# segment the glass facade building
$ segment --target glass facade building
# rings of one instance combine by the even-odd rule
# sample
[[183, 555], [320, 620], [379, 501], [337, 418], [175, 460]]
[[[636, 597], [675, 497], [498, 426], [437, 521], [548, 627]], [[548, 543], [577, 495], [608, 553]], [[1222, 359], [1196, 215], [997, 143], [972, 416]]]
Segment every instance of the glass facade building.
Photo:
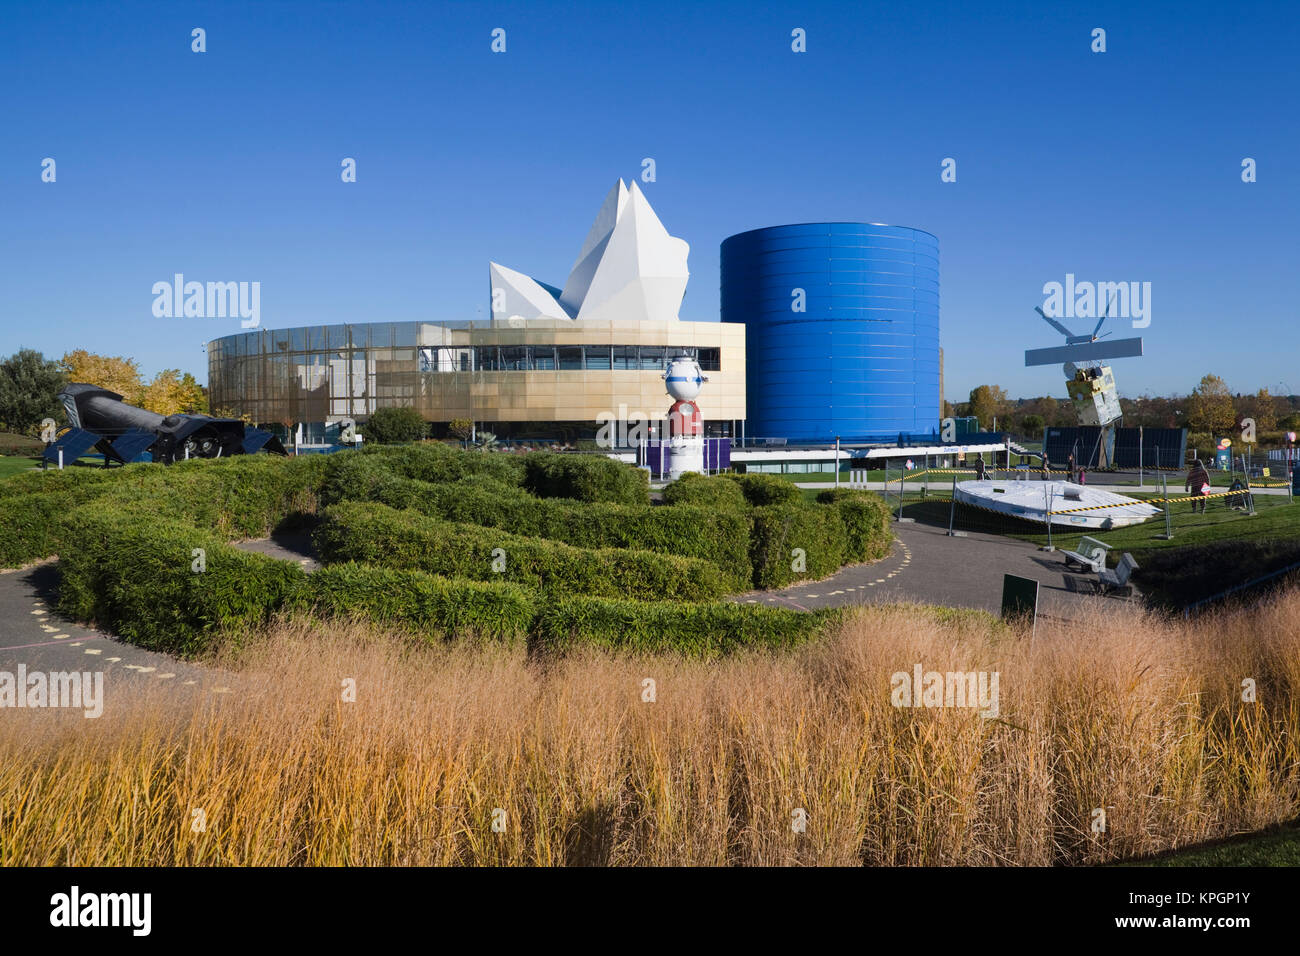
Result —
[[699, 361], [710, 381], [700, 399], [710, 434], [734, 434], [745, 417], [745, 327], [709, 322], [587, 322], [541, 319], [526, 322], [372, 323], [255, 330], [222, 337], [207, 344], [210, 407], [249, 415], [257, 424], [293, 428], [302, 424], [307, 435], [323, 440], [326, 424], [348, 418], [361, 423], [379, 407], [410, 406], [435, 425], [466, 418], [503, 437], [585, 437], [596, 432], [600, 415], [624, 418], [632, 414], [660, 418], [672, 404], [660, 376], [673, 355], [687, 353]]

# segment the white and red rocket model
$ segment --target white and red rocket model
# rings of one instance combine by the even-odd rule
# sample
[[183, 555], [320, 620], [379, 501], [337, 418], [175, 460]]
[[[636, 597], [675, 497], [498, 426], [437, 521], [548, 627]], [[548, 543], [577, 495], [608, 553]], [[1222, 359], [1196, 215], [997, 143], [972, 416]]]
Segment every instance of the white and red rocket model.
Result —
[[674, 481], [686, 472], [704, 472], [704, 442], [702, 418], [698, 404], [694, 401], [707, 379], [702, 373], [697, 362], [687, 355], [680, 355], [673, 358], [663, 376], [668, 393], [675, 400], [669, 411], [669, 445], [670, 455], [669, 478]]

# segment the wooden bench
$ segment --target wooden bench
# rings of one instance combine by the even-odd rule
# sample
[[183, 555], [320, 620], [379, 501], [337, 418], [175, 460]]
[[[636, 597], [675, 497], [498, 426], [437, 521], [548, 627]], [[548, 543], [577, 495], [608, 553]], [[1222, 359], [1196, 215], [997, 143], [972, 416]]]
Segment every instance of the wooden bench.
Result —
[[1106, 557], [1112, 546], [1099, 540], [1084, 536], [1080, 540], [1077, 550], [1063, 552], [1067, 568], [1077, 564], [1083, 570], [1099, 573], [1105, 569]]

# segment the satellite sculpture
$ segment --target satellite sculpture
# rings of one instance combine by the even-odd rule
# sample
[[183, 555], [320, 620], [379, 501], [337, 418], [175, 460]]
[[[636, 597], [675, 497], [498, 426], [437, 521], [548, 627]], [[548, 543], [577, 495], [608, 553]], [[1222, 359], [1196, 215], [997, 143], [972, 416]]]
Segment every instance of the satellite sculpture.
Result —
[[1113, 296], [1091, 334], [1077, 335], [1038, 306], [1034, 309], [1046, 322], [1066, 337], [1066, 346], [1025, 350], [1026, 367], [1063, 363], [1062, 369], [1067, 381], [1067, 389], [1082, 425], [1100, 426], [1099, 465], [1105, 466], [1113, 462], [1115, 430], [1122, 418], [1113, 371], [1107, 361], [1115, 358], [1140, 357], [1143, 353], [1143, 342], [1140, 337], [1102, 342], [1111, 333], [1099, 334], [1114, 304]]
[[157, 461], [168, 463], [187, 458], [214, 458], [263, 450], [285, 455], [285, 448], [271, 433], [246, 427], [243, 421], [198, 414], [177, 414], [165, 416], [124, 403], [121, 395], [91, 384], [73, 383], [64, 387], [57, 396], [64, 407], [70, 428], [49, 443], [43, 457], [48, 461], [71, 462], [93, 447], [105, 455], [105, 466], [112, 460], [125, 465], [147, 451]]
[[[1141, 523], [1162, 512], [1139, 500], [1066, 481], [1027, 482], [1023, 481], [978, 480], [960, 483], [955, 490], [955, 501], [1029, 521], [1078, 530], [1107, 530]], [[1122, 417], [1112, 369], [1106, 361], [1117, 358], [1142, 356], [1142, 338], [1102, 341], [1110, 333], [1100, 333], [1113, 305], [1113, 297], [1091, 334], [1078, 335], [1037, 307], [1041, 317], [1066, 337], [1066, 345], [1025, 351], [1026, 367], [1062, 363], [1068, 390], [1082, 424], [1100, 426], [1100, 460], [1104, 465], [1113, 460], [1115, 429]]]
[[688, 355], [682, 354], [673, 358], [663, 376], [668, 394], [675, 400], [669, 411], [669, 479], [675, 481], [687, 472], [704, 472], [704, 441], [700, 409], [695, 400], [707, 380], [696, 361]]

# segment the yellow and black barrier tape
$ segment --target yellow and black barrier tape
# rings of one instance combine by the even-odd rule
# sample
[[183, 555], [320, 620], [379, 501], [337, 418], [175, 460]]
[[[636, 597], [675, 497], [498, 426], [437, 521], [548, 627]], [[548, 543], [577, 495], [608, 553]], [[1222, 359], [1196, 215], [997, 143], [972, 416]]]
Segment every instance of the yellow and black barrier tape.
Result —
[[1248, 488], [1239, 490], [1205, 495], [1189, 495], [1181, 497], [1163, 497], [1136, 499], [1125, 502], [1111, 504], [1090, 506], [1071, 509], [1053, 510], [1046, 513], [1050, 514], [1068, 514], [1088, 511], [1130, 506], [1136, 504], [1146, 504], [1192, 502], [1201, 502], [1219, 498], [1238, 497], [1249, 494]]

